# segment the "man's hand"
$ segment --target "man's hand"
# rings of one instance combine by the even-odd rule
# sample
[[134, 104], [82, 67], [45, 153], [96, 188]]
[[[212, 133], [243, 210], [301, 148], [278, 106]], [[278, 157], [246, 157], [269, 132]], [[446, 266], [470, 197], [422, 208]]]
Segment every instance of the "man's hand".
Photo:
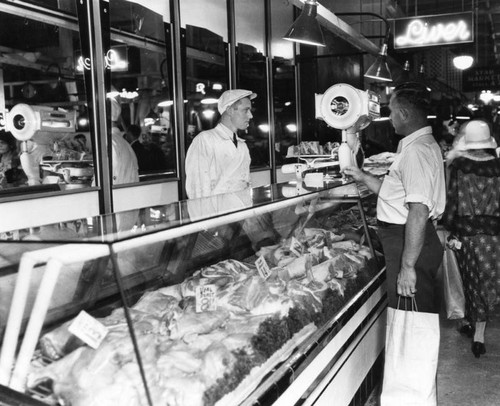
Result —
[[414, 268], [402, 268], [398, 274], [397, 285], [397, 293], [402, 296], [409, 297], [414, 297], [416, 292], [416, 278], [417, 280], [416, 272]]
[[352, 177], [355, 181], [364, 183], [363, 182], [364, 174], [364, 172], [358, 168], [354, 166], [349, 166], [344, 168], [343, 173], [348, 176]]
[[366, 173], [357, 167], [355, 166], [348, 166], [343, 169], [344, 174], [351, 177], [357, 182], [363, 183], [368, 189], [376, 194], [378, 194], [381, 186], [382, 180], [379, 179]]

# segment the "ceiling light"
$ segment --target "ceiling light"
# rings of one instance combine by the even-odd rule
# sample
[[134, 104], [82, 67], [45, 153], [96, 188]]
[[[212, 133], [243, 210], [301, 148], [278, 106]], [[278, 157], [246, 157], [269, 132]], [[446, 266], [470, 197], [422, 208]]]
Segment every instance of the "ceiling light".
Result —
[[219, 99], [211, 97], [206, 97], [208, 98], [205, 98], [200, 101], [202, 105], [203, 104], [217, 104]]
[[456, 69], [463, 70], [470, 68], [474, 62], [474, 58], [472, 56], [468, 55], [460, 55], [453, 58], [453, 63]]
[[300, 15], [291, 26], [283, 38], [283, 39], [308, 45], [323, 46], [322, 47], [326, 46], [323, 34], [319, 23], [316, 18], [317, 12], [317, 2], [313, 0], [307, 0], [304, 4], [304, 6]]
[[388, 45], [390, 34], [390, 26], [389, 22], [385, 18], [378, 14], [369, 12], [341, 12], [339, 13], [334, 13], [338, 16], [357, 16], [355, 15], [364, 16], [372, 16], [380, 19], [385, 22], [386, 30], [382, 46], [377, 56], [376, 60], [369, 68], [364, 75], [364, 77], [381, 81], [385, 81], [392, 82], [392, 77], [387, 62], [387, 53]]
[[386, 59], [387, 59], [387, 43], [384, 42], [375, 62], [371, 65], [364, 75], [364, 77], [373, 79], [381, 81], [385, 81], [392, 82], [392, 76], [389, 69]]
[[160, 102], [156, 105], [159, 107], [168, 107], [173, 105], [173, 100], [165, 100]]

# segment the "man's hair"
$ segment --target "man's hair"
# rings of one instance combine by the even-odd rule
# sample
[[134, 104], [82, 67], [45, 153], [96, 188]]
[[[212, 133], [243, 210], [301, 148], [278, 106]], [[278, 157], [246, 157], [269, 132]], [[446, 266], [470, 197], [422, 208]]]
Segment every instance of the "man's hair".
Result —
[[430, 111], [430, 92], [425, 85], [417, 82], [405, 82], [395, 87], [392, 96], [399, 105], [410, 110], [418, 113], [426, 118]]

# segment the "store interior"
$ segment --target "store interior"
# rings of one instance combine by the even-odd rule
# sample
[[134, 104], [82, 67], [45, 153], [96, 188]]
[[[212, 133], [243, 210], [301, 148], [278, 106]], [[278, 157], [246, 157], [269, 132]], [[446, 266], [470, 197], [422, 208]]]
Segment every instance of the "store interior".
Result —
[[[381, 153], [395, 153], [399, 140], [389, 120], [388, 102], [395, 86], [409, 80], [425, 84], [431, 94], [432, 114], [427, 117], [444, 154], [453, 141], [452, 128], [474, 117], [491, 121], [494, 137], [500, 142], [500, 34], [500, 6], [489, 0], [358, 0], [354, 1], [196, 0], [0, 0], [0, 129], [12, 133], [18, 154], [0, 178], [0, 286], [0, 404], [29, 406], [106, 404], [195, 406], [264, 405], [328, 405], [333, 398], [343, 405], [377, 405], [383, 362], [386, 297], [383, 253], [376, 232], [375, 197], [340, 173], [339, 149], [348, 128], [356, 128], [362, 150], [360, 165]], [[250, 127], [241, 135], [250, 150], [252, 189], [213, 198], [186, 200], [186, 152], [199, 132], [215, 127], [221, 117], [216, 102], [224, 91], [239, 88], [255, 91]], [[138, 164], [138, 182], [118, 184], [113, 180], [112, 126], [124, 132], [136, 125], [140, 130], [140, 142], [151, 154], [147, 165]], [[451, 321], [444, 319], [443, 362], [440, 366], [439, 405], [455, 405], [466, 375], [454, 351], [471, 352]], [[467, 19], [467, 39], [398, 47], [398, 23], [420, 18], [444, 19], [455, 32], [462, 27], [451, 20], [456, 14]], [[312, 10], [321, 45], [299, 44], [284, 37], [307, 10]], [[105, 333], [85, 319], [78, 335], [69, 329], [83, 310], [106, 327]], [[485, 364], [472, 364], [474, 376], [481, 378], [495, 370], [497, 360], [488, 354]], [[378, 175], [387, 173], [390, 162], [373, 162], [364, 169]], [[472, 67], [456, 68], [454, 57], [472, 56]], [[319, 147], [330, 163], [314, 167]], [[342, 117], [349, 108], [362, 111], [353, 121]], [[112, 120], [112, 100], [119, 105], [120, 116]], [[304, 159], [301, 148], [316, 147]], [[483, 392], [497, 394], [485, 381]], [[214, 296], [222, 303], [215, 313]]]

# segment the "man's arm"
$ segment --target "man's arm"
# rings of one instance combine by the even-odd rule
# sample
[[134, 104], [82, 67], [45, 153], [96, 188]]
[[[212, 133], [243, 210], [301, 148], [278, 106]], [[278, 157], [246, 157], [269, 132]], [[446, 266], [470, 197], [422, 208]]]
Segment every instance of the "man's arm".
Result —
[[382, 180], [365, 172], [354, 166], [344, 168], [343, 173], [347, 175], [352, 177], [355, 181], [363, 183], [369, 190], [378, 195], [382, 182]]
[[424, 243], [426, 226], [429, 215], [429, 209], [425, 204], [419, 203], [408, 203], [409, 211], [405, 231], [405, 236], [404, 247], [402, 255], [402, 261], [397, 283], [397, 294], [404, 296], [413, 297], [416, 290], [416, 281], [417, 277], [415, 269], [415, 264], [421, 252]]
[[198, 198], [211, 195], [211, 185], [210, 170], [212, 159], [212, 152], [209, 146], [200, 133], [193, 141], [188, 149], [185, 162], [186, 180], [186, 191], [188, 198]]

